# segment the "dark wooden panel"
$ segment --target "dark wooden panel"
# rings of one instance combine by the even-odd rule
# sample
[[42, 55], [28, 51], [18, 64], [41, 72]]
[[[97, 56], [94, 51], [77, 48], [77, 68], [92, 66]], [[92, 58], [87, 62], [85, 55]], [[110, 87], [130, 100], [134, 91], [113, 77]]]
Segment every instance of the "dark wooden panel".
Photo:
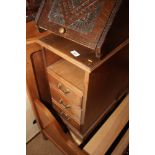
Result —
[[31, 55], [31, 58], [33, 66], [35, 77], [36, 81], [39, 94], [40, 99], [44, 104], [50, 111], [55, 117], [57, 120], [61, 125], [65, 132], [66, 130], [67, 132], [67, 129], [65, 125], [61, 119], [55, 111], [52, 106], [52, 102], [51, 98], [50, 89], [47, 76], [45, 61], [44, 51], [43, 50], [39, 50], [41, 51], [36, 52]]
[[27, 44], [26, 47], [26, 79], [27, 93], [30, 100], [31, 106], [32, 104], [33, 111], [36, 117], [39, 127], [41, 130], [42, 133], [43, 124], [41, 123], [39, 115], [36, 109], [36, 106], [34, 104], [34, 100], [37, 98], [39, 98], [39, 94], [38, 91], [35, 77], [33, 68], [31, 58], [31, 54], [35, 52], [40, 50], [41, 48], [38, 44], [32, 43], [34, 44]]
[[55, 144], [56, 147], [65, 155], [89, 155], [84, 151], [83, 151], [75, 144], [70, 136], [63, 131], [59, 123], [46, 107], [45, 107], [43, 103], [38, 100], [35, 100], [35, 102], [36, 108], [39, 114], [40, 119], [41, 117], [41, 121], [43, 124], [43, 128], [44, 126], [43, 132], [50, 141]]
[[[46, 0], [42, 5], [37, 18], [37, 22], [39, 26], [50, 31], [55, 34], [73, 41], [92, 49], [95, 50], [98, 42], [103, 31], [105, 34], [110, 28], [115, 15], [119, 8], [121, 3], [121, 0], [71, 0], [60, 0], [62, 1], [54, 0]], [[78, 3], [79, 4], [74, 4], [74, 3]]]
[[[53, 52], [63, 58], [72, 63], [80, 68], [84, 69], [85, 70], [91, 70], [91, 68], [97, 64], [100, 60], [95, 57], [95, 53], [91, 50], [83, 46], [80, 46], [80, 45], [66, 39], [52, 34], [51, 34], [47, 36], [42, 38], [38, 41], [39, 44], [47, 49], [52, 52]], [[71, 54], [71, 50], [72, 52], [73, 50], [77, 51], [80, 55], [81, 56], [76, 57]], [[88, 60], [90, 59], [93, 63], [90, 63]]]
[[32, 102], [34, 99], [39, 97], [39, 96], [36, 84], [34, 73], [33, 66], [32, 68], [31, 55], [32, 53], [40, 50], [42, 48], [39, 45], [35, 44], [28, 44], [26, 47], [26, 80], [27, 88], [29, 96], [31, 99]]
[[53, 53], [47, 49], [44, 49], [45, 54], [45, 58], [46, 66], [47, 67], [54, 63], [60, 59], [61, 59], [61, 58]]
[[40, 97], [41, 100], [48, 104], [49, 103], [51, 102], [50, 88], [49, 87], [46, 71], [44, 58], [43, 51], [41, 50], [32, 54], [31, 58], [33, 65], [34, 70], [37, 83], [39, 93]]
[[[129, 0], [123, 0], [122, 4], [119, 11], [118, 12], [114, 20], [110, 30], [109, 31], [105, 40], [102, 46], [101, 52], [102, 56], [103, 56], [108, 53], [116, 47], [121, 43], [128, 38], [129, 38]], [[97, 45], [100, 46], [100, 44]]]
[[96, 124], [98, 119], [102, 116], [103, 117], [108, 110], [114, 106], [116, 101], [118, 100], [120, 96], [124, 94], [128, 88], [129, 74], [129, 70], [128, 49], [128, 45], [114, 55], [108, 60], [103, 64], [92, 72], [89, 77], [88, 90], [87, 98], [85, 107], [83, 107], [85, 110], [85, 115], [82, 129], [84, 133], [89, 131], [88, 129]]
[[[85, 47], [73, 42], [61, 37], [51, 34], [47, 36], [40, 39], [38, 42], [40, 45], [49, 50], [49, 52], [52, 52], [61, 57], [67, 61], [71, 62], [72, 63], [76, 66], [86, 71], [90, 72], [96, 68], [104, 61], [107, 56], [105, 53], [104, 57], [101, 60], [95, 57], [95, 53], [91, 50]], [[123, 41], [117, 48], [121, 49], [124, 45], [124, 44], [128, 44], [128, 37], [125, 41], [124, 39]], [[76, 51], [80, 54], [78, 57], [72, 56], [74, 55], [70, 52], [74, 50]]]
[[38, 39], [46, 36], [51, 33], [47, 31], [45, 32], [40, 33], [37, 28], [36, 24], [33, 20], [32, 22], [28, 22], [26, 25], [26, 40], [27, 46], [29, 44], [36, 43]]

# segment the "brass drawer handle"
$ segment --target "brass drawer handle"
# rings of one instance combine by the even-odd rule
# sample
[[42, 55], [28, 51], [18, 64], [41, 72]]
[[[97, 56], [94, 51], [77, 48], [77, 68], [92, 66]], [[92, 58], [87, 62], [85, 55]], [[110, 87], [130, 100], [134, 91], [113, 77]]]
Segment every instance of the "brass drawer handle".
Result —
[[59, 27], [59, 32], [60, 34], [64, 34], [66, 31], [66, 29], [62, 27], [60, 29]]
[[65, 94], [66, 94], [70, 93], [69, 89], [64, 88], [61, 83], [60, 84], [59, 82], [57, 86], [59, 90]]
[[64, 118], [69, 121], [70, 119], [70, 117], [62, 111], [61, 111], [60, 115]]
[[69, 105], [64, 104], [63, 100], [61, 99], [60, 98], [59, 103], [63, 105], [65, 109], [71, 108], [71, 106]]

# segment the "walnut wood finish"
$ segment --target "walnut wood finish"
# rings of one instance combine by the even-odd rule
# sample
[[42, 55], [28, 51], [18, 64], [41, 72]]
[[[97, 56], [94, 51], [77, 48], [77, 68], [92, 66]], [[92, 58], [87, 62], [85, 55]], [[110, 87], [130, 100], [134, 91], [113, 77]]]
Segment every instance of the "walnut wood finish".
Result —
[[[49, 32], [40, 33], [37, 29], [37, 28], [34, 21], [26, 23], [26, 77], [27, 93], [32, 104], [32, 107], [34, 112], [36, 116], [36, 118], [39, 123], [40, 124], [38, 124], [42, 132], [43, 125], [40, 121], [40, 119], [39, 115], [36, 110], [36, 106], [33, 103], [34, 103], [34, 99], [40, 99], [40, 97], [37, 84], [34, 70], [31, 57], [33, 53], [37, 52], [42, 50], [42, 47], [38, 44], [36, 42], [38, 39], [49, 34]], [[51, 52], [49, 53], [46, 52], [48, 56], [49, 59], [50, 57], [50, 61], [46, 60], [46, 62], [51, 62], [54, 58], [49, 56], [51, 55]]]
[[[69, 128], [71, 126], [77, 130], [80, 130], [80, 124], [79, 120], [76, 119], [75, 116], [71, 115], [68, 111], [69, 110], [64, 109], [60, 104], [53, 99], [52, 102], [54, 103], [52, 103], [54, 108], [59, 115], [68, 126], [69, 124]], [[76, 131], [75, 134], [77, 134]]]
[[129, 71], [128, 73], [129, 68], [128, 51], [128, 45], [125, 45], [122, 49], [118, 51], [101, 65], [89, 74], [87, 75], [87, 79], [85, 80], [88, 80], [84, 95], [83, 110], [84, 111], [82, 114], [81, 118], [82, 118], [81, 122], [82, 126], [82, 131], [83, 133], [87, 132], [88, 133], [91, 127], [92, 128], [97, 124], [100, 119], [104, 117], [104, 116], [117, 102], [120, 97], [125, 94], [126, 92], [127, 94], [129, 77], [128, 78]]
[[[68, 39], [92, 49], [93, 49], [94, 53], [97, 46], [98, 47], [97, 56], [100, 56], [102, 51], [101, 50], [101, 44], [98, 45], [98, 41], [103, 43], [113, 23], [114, 18], [121, 5], [121, 0], [94, 0], [96, 1], [88, 0], [82, 1], [82, 3], [77, 6], [78, 7], [72, 8], [72, 1], [74, 0], [67, 0], [69, 1], [64, 0], [60, 2], [58, 2], [58, 7], [55, 3], [57, 2], [54, 0], [46, 0], [48, 1], [44, 1], [38, 13], [37, 19], [37, 23], [39, 27], [49, 30], [55, 34]], [[95, 19], [95, 20], [87, 22], [85, 21], [87, 24], [86, 26], [88, 30], [88, 26], [91, 22], [91, 24], [93, 28], [90, 32], [85, 34], [80, 31], [83, 27], [81, 28], [82, 23], [81, 25], [77, 25], [77, 28], [72, 28], [75, 23], [79, 20], [81, 20], [81, 22], [84, 22], [84, 16], [85, 18], [90, 14], [88, 13], [92, 13], [92, 15], [96, 14]], [[59, 8], [58, 10], [61, 10], [61, 14], [63, 14], [64, 20], [65, 22], [62, 24], [58, 24], [59, 20], [55, 19], [54, 18], [51, 22], [49, 18], [50, 10], [55, 8], [55, 12], [52, 16], [53, 19], [55, 14], [56, 16], [60, 15], [57, 11], [57, 8]], [[65, 29], [64, 33], [59, 33], [61, 28]], [[99, 8], [97, 9], [99, 13], [94, 12], [95, 8]], [[93, 16], [89, 17], [93, 19]], [[101, 37], [101, 35], [103, 36], [105, 37]]]
[[55, 118], [44, 105], [39, 100], [35, 100], [34, 104], [35, 104], [37, 111], [39, 115], [41, 121], [43, 125], [43, 132], [47, 137], [48, 139], [52, 141], [59, 150], [65, 155], [71, 154], [72, 155], [86, 155], [88, 154], [84, 151], [80, 150], [80, 149], [67, 134], [65, 134], [61, 127]]
[[[128, 94], [121, 103], [102, 126], [91, 139], [88, 143], [84, 148], [84, 150], [88, 152], [91, 155], [102, 155], [106, 154], [107, 151], [110, 147], [113, 142], [117, 137], [119, 134], [123, 129], [127, 123], [129, 119], [129, 101]], [[121, 151], [121, 147], [120, 149], [119, 147], [117, 151]], [[126, 141], [125, 139], [124, 143]], [[118, 154], [113, 154], [116, 155]], [[120, 155], [119, 153], [118, 155]], [[128, 136], [128, 133], [127, 134]]]
[[[45, 136], [45, 134], [42, 132], [44, 127], [48, 124], [48, 122], [44, 116], [44, 113], [38, 113], [37, 106], [38, 106], [36, 102], [36, 104], [34, 104], [34, 100], [36, 99], [40, 99], [40, 98], [38, 90], [38, 86], [36, 80], [34, 69], [32, 63], [32, 54], [33, 54], [39, 51], [40, 52], [36, 54], [37, 56], [37, 58], [39, 54], [40, 55], [42, 48], [41, 46], [35, 43], [41, 36], [45, 36], [48, 34], [45, 32], [41, 34], [39, 32], [37, 33], [36, 34], [37, 30], [35, 26], [34, 22], [31, 22], [27, 23], [27, 36], [26, 53], [26, 77], [27, 91], [29, 98], [30, 99], [32, 104], [33, 110], [35, 113], [38, 124], [45, 139], [47, 137], [48, 132], [46, 132], [46, 136], [46, 137]], [[47, 66], [52, 63], [56, 62], [56, 61], [61, 58], [59, 57], [55, 55], [55, 56], [50, 52], [47, 50], [43, 51], [45, 52], [46, 66]], [[34, 57], [36, 56], [34, 55], [33, 55]], [[39, 58], [39, 59], [43, 59], [41, 58]], [[50, 136], [49, 140], [51, 138]]]
[[[42, 38], [37, 41], [38, 44], [44, 47], [55, 54], [59, 56], [72, 63], [76, 66], [82, 69], [87, 71], [91, 71], [91, 67], [95, 66], [95, 64], [99, 61], [95, 56], [95, 55], [92, 50], [89, 49], [85, 47], [68, 40], [64, 38], [51, 34], [47, 36]], [[74, 50], [75, 50], [81, 55], [78, 57], [74, 57], [70, 52]], [[90, 60], [94, 63], [91, 63], [87, 60]]]
[[85, 72], [76, 66], [72, 64], [65, 60], [62, 59], [53, 64], [49, 67], [48, 68], [48, 72], [52, 72], [52, 73], [54, 72], [55, 73], [66, 81], [67, 81], [82, 91], [83, 91], [84, 87], [83, 89], [83, 84], [84, 80]]
[[59, 116], [55, 111], [53, 108], [51, 103], [52, 103], [50, 91], [50, 89], [49, 85], [46, 71], [45, 58], [44, 51], [42, 50], [37, 52], [36, 52], [31, 55], [31, 59], [33, 66], [33, 68], [34, 72], [37, 85], [37, 87], [39, 94], [40, 99], [53, 114], [60, 123], [64, 129], [65, 130], [66, 130], [66, 126], [65, 125]]
[[[96, 155], [105, 154], [108, 149], [124, 127], [128, 121], [129, 118], [128, 113], [129, 108], [128, 101], [128, 95], [112, 114], [97, 132], [87, 144], [84, 148], [84, 150], [79, 149], [79, 147], [73, 141], [70, 136], [64, 133], [59, 124], [53, 116], [45, 106], [39, 100], [35, 100], [34, 104], [35, 103], [38, 114], [41, 116], [41, 121], [43, 124], [43, 130], [44, 134], [49, 138], [47, 139], [51, 140], [62, 153], [67, 155], [70, 154], [81, 155], [85, 154]], [[117, 151], [121, 151], [122, 150], [120, 147], [121, 144], [118, 146]], [[123, 137], [122, 141], [127, 142], [125, 138]], [[129, 136], [127, 132], [124, 137]]]
[[[71, 122], [73, 117], [67, 112], [68, 116], [64, 119], [62, 115], [63, 120], [68, 127], [70, 129], [81, 139], [83, 140], [89, 135], [92, 130], [113, 107], [122, 95], [127, 92], [128, 86], [128, 40], [126, 40], [111, 52], [104, 56], [102, 60], [96, 58], [93, 52], [89, 52], [87, 48], [76, 44], [67, 40], [63, 38], [55, 37], [56, 36], [52, 35], [47, 36], [42, 39], [38, 40], [35, 39], [29, 43], [35, 42], [41, 44], [42, 48], [36, 44], [31, 45], [31, 44], [28, 45], [30, 50], [28, 58], [30, 70], [27, 70], [28, 75], [30, 71], [30, 79], [28, 76], [28, 83], [30, 90], [30, 94], [32, 93], [33, 98], [40, 98], [49, 109], [51, 115], [51, 103], [52, 94], [50, 89], [46, 71], [46, 67], [50, 67], [50, 66], [63, 58], [66, 61], [68, 61], [81, 69], [85, 72], [84, 81], [84, 87], [82, 91], [77, 88], [74, 88], [70, 82], [69, 82], [72, 89], [75, 89], [76, 94], [81, 94], [83, 97], [81, 105], [81, 116], [80, 125], [76, 130], [76, 125], [72, 125], [74, 121], [70, 123], [67, 119], [69, 115]], [[49, 123], [44, 116], [47, 112], [43, 110], [40, 112], [37, 111], [37, 116], [41, 125], [42, 129], [44, 128], [44, 134], [52, 141], [59, 146], [60, 144], [60, 149], [64, 150], [68, 153], [74, 153], [70, 151], [70, 147], [66, 146], [63, 141], [64, 133], [61, 135], [56, 128], [53, 129], [52, 124], [47, 125]], [[71, 56], [69, 52], [73, 48], [78, 48], [80, 52], [81, 56], [77, 58]], [[94, 60], [92, 64], [88, 61], [89, 55]], [[39, 102], [35, 102], [34, 106], [36, 111], [36, 107], [39, 106]], [[42, 109], [48, 109], [41, 105]], [[58, 133], [53, 135], [52, 132]], [[31, 83], [31, 78], [34, 83]], [[51, 80], [51, 85], [53, 85]], [[63, 110], [59, 107], [63, 112]], [[56, 120], [57, 118], [55, 114]]]
[[44, 48], [43, 50], [45, 55], [45, 63], [46, 67], [47, 67], [61, 59], [60, 57], [54, 54], [50, 51]]
[[[72, 100], [70, 101], [77, 104], [81, 104], [82, 97], [83, 95], [82, 91], [81, 91], [73, 85], [63, 79], [57, 75], [50, 72], [48, 72], [48, 78], [51, 86], [57, 89], [59, 92], [60, 93], [67, 98], [69, 99], [67, 100]], [[59, 85], [61, 85], [60, 87], [59, 89]]]
[[[107, 36], [105, 40], [103, 38], [105, 37], [103, 36], [102, 35], [100, 40], [101, 40], [98, 44], [96, 51], [99, 50], [99, 54], [101, 54], [102, 57], [106, 54], [108, 53], [120, 44], [129, 37], [129, 1], [127, 0], [123, 0], [122, 3], [122, 4], [116, 16], [110, 29], [107, 34]], [[102, 53], [100, 53], [101, 48], [102, 49]], [[101, 41], [104, 40], [104, 41], [104, 43]]]
[[34, 99], [37, 99], [35, 98], [39, 99], [39, 95], [35, 79], [33, 68], [31, 60], [31, 55], [34, 51], [38, 51], [42, 48], [39, 45], [34, 43], [35, 44], [27, 44], [26, 47], [26, 84], [27, 94], [29, 98], [29, 100], [32, 102], [30, 102], [32, 106], [32, 108], [35, 114], [36, 118], [39, 123], [38, 125], [41, 130], [42, 133], [42, 127], [43, 127], [41, 123], [39, 118], [39, 114], [37, 113], [35, 105], [33, 103]]
[[44, 101], [47, 105], [48, 108], [48, 105], [51, 101], [51, 97], [50, 90], [47, 77], [46, 71], [44, 58], [44, 54], [42, 50], [37, 52], [36, 52], [31, 55], [31, 59], [32, 61], [33, 67], [35, 74], [35, 76], [38, 88], [39, 94], [41, 101]]
[[[37, 40], [37, 43], [43, 47], [47, 49], [52, 53], [53, 53], [58, 56], [59, 56], [64, 59], [73, 64], [79, 68], [85, 71], [90, 72], [91, 72], [95, 69], [100, 65], [106, 60], [107, 56], [111, 55], [112, 52], [105, 54], [102, 58], [102, 60], [98, 59], [95, 57], [95, 53], [93, 53], [93, 51], [85, 47], [68, 40], [52, 34], [50, 34]], [[118, 46], [114, 49], [121, 49], [124, 44], [128, 44], [128, 38], [127, 38]], [[72, 50], [76, 50], [80, 55], [79, 57], [75, 57], [70, 53]]]
[[39, 45], [34, 43], [35, 44], [27, 44], [26, 49], [26, 81], [28, 93], [31, 99], [32, 102], [35, 98], [39, 98], [39, 94], [38, 91], [36, 84], [34, 73], [32, 64], [31, 59], [31, 55], [32, 53], [40, 50], [42, 48]]
[[[79, 136], [83, 140], [89, 135], [92, 130], [116, 104], [119, 98], [123, 95], [128, 92], [128, 40], [126, 40], [116, 48], [108, 54], [101, 60], [95, 58], [96, 62], [92, 62], [94, 63], [88, 67], [86, 63], [87, 58], [88, 54], [83, 57], [82, 53], [79, 58], [72, 58], [67, 51], [68, 47], [73, 47], [73, 45], [79, 46], [83, 53], [85, 52], [86, 48], [78, 45], [74, 43], [67, 44], [67, 41], [63, 43], [60, 37], [54, 45], [55, 40], [55, 36], [51, 35], [50, 34], [51, 38], [48, 36], [40, 40], [45, 40], [43, 41], [37, 41], [45, 48], [52, 51], [50, 52], [57, 55], [67, 61], [69, 61], [78, 67], [85, 71], [85, 76], [83, 81], [84, 90], [83, 88], [82, 94], [76, 87], [71, 84], [73, 82], [67, 82], [65, 78], [62, 78], [59, 74], [59, 77], [55, 72], [51, 72], [48, 71], [48, 75], [50, 72], [49, 80], [51, 86], [53, 86], [56, 88], [59, 82], [62, 82], [64, 89], [68, 88], [72, 90], [77, 94], [81, 94], [83, 96], [81, 113], [80, 130], [78, 128], [78, 131], [73, 128], [71, 128], [75, 134]], [[75, 97], [71, 96], [68, 98], [73, 99], [77, 99], [75, 94]], [[64, 48], [59, 45], [64, 44]], [[67, 123], [67, 126], [71, 127], [69, 123]], [[83, 60], [79, 63], [79, 60]], [[50, 68], [53, 64], [48, 67]], [[52, 95], [52, 90], [51, 93]], [[93, 111], [93, 116], [92, 114]]]
[[81, 100], [80, 104], [75, 104], [75, 103], [70, 101], [69, 99], [65, 97], [56, 90], [58, 89], [52, 88], [51, 93], [52, 93], [52, 97], [61, 107], [62, 108], [68, 112], [68, 114], [69, 112], [71, 116], [76, 119], [79, 123], [80, 125], [81, 111], [81, 105], [82, 101]]
[[[47, 36], [47, 35], [51, 33], [47, 31], [43, 33], [40, 33], [37, 28], [37, 26], [36, 26], [34, 21], [31, 22], [28, 22], [26, 25], [26, 44], [31, 44], [36, 43], [36, 41], [40, 38]], [[33, 52], [35, 52], [34, 50]]]
[[41, 0], [26, 0], [26, 22], [29, 22], [35, 19], [35, 16], [37, 12], [40, 5]]
[[[43, 87], [46, 89], [42, 83], [40, 79], [39, 81], [41, 86], [40, 88], [38, 87], [38, 83], [36, 82], [36, 78], [43, 79], [41, 78], [46, 79], [46, 74], [41, 74], [46, 70], [44, 69], [61, 58], [56, 55], [52, 55], [54, 54], [52, 52], [45, 49], [41, 49], [43, 48], [37, 44], [36, 44], [38, 39], [42, 36], [46, 36], [48, 34], [45, 32], [41, 34], [38, 32], [39, 33], [35, 33], [36, 32], [36, 28], [34, 22], [29, 22], [31, 23], [27, 23], [27, 62], [27, 89], [28, 93], [31, 98], [32, 103], [35, 98], [40, 98], [39, 92], [38, 90], [40, 89], [42, 92], [41, 87]], [[34, 104], [32, 104], [36, 116], [38, 121], [39, 122], [39, 117], [36, 111], [36, 108]], [[42, 95], [43, 99], [47, 97], [49, 101], [51, 98], [49, 100], [49, 95], [48, 97], [47, 94], [43, 95], [44, 93], [43, 91]], [[74, 131], [75, 130], [76, 135], [80, 137], [80, 134], [73, 128], [72, 130]], [[36, 73], [35, 67], [38, 71], [38, 76]], [[46, 105], [50, 107], [50, 105], [49, 103], [45, 103]], [[43, 124], [39, 123], [40, 124], [41, 129], [42, 131], [42, 125]], [[34, 61], [36, 61], [37, 62], [35, 66]], [[68, 125], [71, 129], [73, 127], [69, 125]], [[37, 65], [41, 67], [40, 68], [36, 67]], [[66, 129], [63, 124], [63, 127], [66, 131]], [[32, 35], [29, 35], [30, 32]], [[40, 73], [39, 69], [40, 70], [42, 71]], [[44, 60], [44, 62], [41, 61]], [[45, 90], [46, 92], [48, 91], [46, 90]], [[41, 51], [43, 50], [44, 52]], [[41, 54], [42, 53], [43, 53], [45, 54]], [[37, 60], [32, 60], [35, 59]], [[33, 66], [32, 64], [33, 61]], [[32, 36], [32, 38], [30, 37]], [[33, 31], [34, 29], [34, 32]], [[45, 55], [45, 58], [44, 56]], [[37, 64], [38, 63], [40, 64]], [[43, 82], [44, 84], [44, 81]]]
[[[80, 108], [82, 107], [82, 96], [78, 96], [78, 95], [72, 93], [70, 88], [69, 93], [71, 93], [67, 95], [67, 94], [62, 93], [62, 91], [55, 87], [51, 84], [50, 83], [51, 86], [50, 87], [52, 95], [52, 97], [56, 99], [58, 103], [58, 96], [60, 96], [60, 98], [68, 103], [73, 106], [76, 106]], [[68, 89], [68, 86], [67, 88], [63, 87], [66, 89]]]
[[112, 155], [119, 155], [124, 153], [124, 149], [125, 151], [129, 144], [129, 129], [128, 129], [125, 134], [124, 134], [122, 138], [112, 153]]

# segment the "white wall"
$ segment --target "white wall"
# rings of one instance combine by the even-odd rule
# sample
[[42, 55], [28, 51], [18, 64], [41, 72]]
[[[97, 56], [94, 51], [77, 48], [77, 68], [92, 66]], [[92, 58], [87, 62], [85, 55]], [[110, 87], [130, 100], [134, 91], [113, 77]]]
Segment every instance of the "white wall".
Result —
[[30, 101], [28, 98], [28, 97], [27, 95], [26, 102], [26, 142], [27, 142], [37, 134], [40, 130], [36, 122], [36, 124], [33, 124], [33, 122], [35, 119], [35, 115], [34, 115]]

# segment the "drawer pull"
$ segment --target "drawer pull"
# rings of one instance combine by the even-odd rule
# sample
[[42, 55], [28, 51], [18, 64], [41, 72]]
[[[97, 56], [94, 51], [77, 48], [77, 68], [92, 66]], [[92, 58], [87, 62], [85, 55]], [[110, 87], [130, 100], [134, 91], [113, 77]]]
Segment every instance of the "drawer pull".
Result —
[[60, 98], [59, 103], [63, 105], [65, 109], [71, 108], [71, 106], [69, 105], [64, 104], [63, 100], [61, 99]]
[[66, 29], [62, 27], [59, 29], [59, 32], [60, 34], [64, 34], [66, 31]]
[[69, 116], [62, 111], [61, 111], [60, 115], [67, 120], [70, 120]]
[[57, 86], [59, 90], [65, 94], [66, 94], [70, 93], [69, 89], [64, 88], [61, 83], [60, 84], [59, 82]]

